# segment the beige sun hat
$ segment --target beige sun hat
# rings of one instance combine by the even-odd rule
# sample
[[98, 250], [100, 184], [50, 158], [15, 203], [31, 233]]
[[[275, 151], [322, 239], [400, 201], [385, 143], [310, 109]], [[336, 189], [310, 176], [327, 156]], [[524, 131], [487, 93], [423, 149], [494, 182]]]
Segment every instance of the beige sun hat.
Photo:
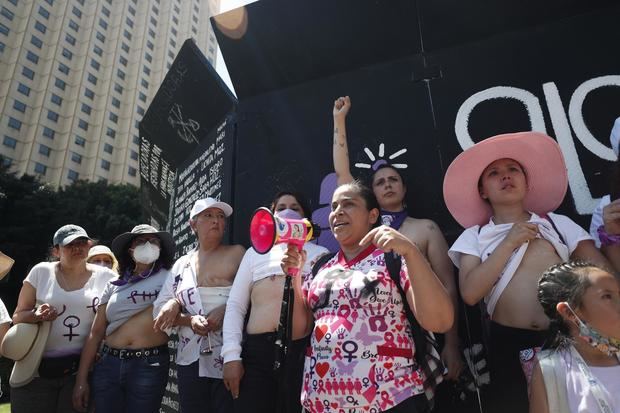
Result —
[[14, 263], [14, 260], [10, 257], [0, 251], [0, 280], [4, 278], [8, 273], [11, 269]]
[[21, 323], [14, 325], [9, 329], [0, 345], [0, 350], [3, 356], [15, 361], [9, 382], [12, 387], [20, 387], [26, 385], [33, 379], [41, 361], [46, 342], [48, 337], [52, 322], [46, 321], [34, 324], [30, 323]]

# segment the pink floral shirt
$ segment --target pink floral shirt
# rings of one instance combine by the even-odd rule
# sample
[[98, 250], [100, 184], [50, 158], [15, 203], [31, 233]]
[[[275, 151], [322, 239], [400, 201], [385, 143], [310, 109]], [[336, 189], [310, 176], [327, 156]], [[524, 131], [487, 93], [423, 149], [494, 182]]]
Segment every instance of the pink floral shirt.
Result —
[[[405, 314], [400, 293], [391, 279], [385, 264], [383, 251], [371, 246], [347, 263], [341, 251], [324, 265], [315, 277], [308, 277], [303, 286], [309, 307], [314, 313], [315, 325], [311, 337], [310, 347], [306, 356], [301, 400], [304, 407], [313, 413], [338, 413], [345, 409], [347, 413], [378, 412], [387, 410], [415, 395], [423, 393], [423, 374], [417, 367], [413, 358], [414, 348], [410, 325]], [[405, 262], [403, 259], [400, 279], [403, 290], [408, 291], [410, 284]]]

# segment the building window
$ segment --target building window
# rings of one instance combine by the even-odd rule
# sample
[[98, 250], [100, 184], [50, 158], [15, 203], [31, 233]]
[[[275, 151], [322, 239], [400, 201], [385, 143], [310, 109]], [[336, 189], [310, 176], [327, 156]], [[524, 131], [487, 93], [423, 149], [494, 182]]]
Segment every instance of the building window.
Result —
[[13, 149], [16, 148], [17, 140], [13, 138], [6, 135], [4, 135], [3, 144], [3, 145]]
[[28, 60], [36, 64], [38, 63], [39, 57], [34, 53], [30, 51], [28, 51], [26, 56]]
[[149, 87], [149, 83], [144, 79], [141, 79], [141, 84], [144, 88], [148, 88]]
[[120, 108], [120, 100], [114, 97], [112, 97], [111, 102], [112, 106], [117, 107], [115, 108]]
[[103, 147], [104, 152], [111, 154], [113, 153], [113, 149], [112, 145], [108, 144], [109, 143], [104, 143], [104, 149]]
[[107, 17], [111, 16], [110, 15], [110, 13], [109, 9], [104, 6], [102, 6], [102, 13]]
[[129, 45], [127, 45], [127, 44], [123, 42], [121, 46], [122, 50], [126, 52], [127, 53], [129, 53], [130, 47], [129, 49]]
[[44, 34], [45, 34], [46, 30], [46, 26], [37, 20], [36, 22], [35, 20], [35, 29]]
[[8, 126], [14, 129], [19, 130], [21, 129], [22, 123], [22, 122], [12, 117], [9, 117], [8, 124]]
[[118, 121], [118, 117], [115, 113], [111, 112], [109, 114], [109, 120], [110, 120], [115, 123], [119, 122]]
[[[112, 138], [115, 138], [116, 134], [116, 131], [113, 129], [108, 127], [106, 133], [106, 135]], [[110, 151], [109, 153], [111, 153]]]
[[14, 102], [13, 108], [18, 111], [24, 113], [26, 109], [26, 105], [23, 102], [16, 100]]
[[141, 123], [137, 120], [135, 120], [134, 122], [134, 126], [137, 130], [139, 127], [139, 123]]
[[34, 168], [34, 172], [38, 174], [45, 175], [47, 167], [41, 163], [35, 162]]
[[19, 83], [18, 86], [17, 91], [26, 96], [29, 96], [30, 92], [30, 88], [22, 83]]
[[146, 96], [144, 93], [140, 92], [139, 93], [139, 100], [143, 101], [141, 102], [146, 102], [147, 97]]
[[2, 7], [1, 11], [0, 9], [0, 14], [7, 18], [10, 21], [12, 21], [14, 17], [14, 13], [12, 12], [8, 9], [4, 7]]
[[109, 171], [110, 167], [110, 162], [104, 159], [102, 159], [101, 162], [101, 168]]
[[150, 64], [152, 61], [152, 56], [147, 52], [145, 52], [145, 58]]
[[88, 72], [87, 80], [94, 85], [98, 84], [97, 83], [97, 79], [93, 74], [89, 73]]
[[117, 77], [118, 77], [123, 80], [125, 79], [125, 74], [122, 70], [118, 69], [117, 70]]
[[65, 74], [68, 75], [70, 70], [69, 67], [62, 63], [59, 63], [58, 69], [60, 72]]
[[78, 8], [74, 6], [72, 10], [72, 12], [76, 17], [81, 18], [82, 14], [82, 13]]
[[133, 28], [133, 21], [128, 17], [126, 17], [126, 24], [131, 28]]
[[41, 48], [43, 44], [41, 40], [37, 37], [33, 35], [31, 37], [31, 44], [33, 44], [35, 46], [40, 49]]
[[92, 108], [88, 105], [84, 103], [82, 103], [81, 107], [81, 111], [86, 114], [89, 115], [91, 114]]
[[172, 59], [174, 59], [175, 56], [173, 52], [170, 50], [168, 53], [168, 57]]
[[137, 173], [136, 169], [130, 166], [128, 168], [128, 175], [134, 177], [136, 176], [136, 171]]
[[117, 83], [115, 83], [114, 90], [119, 93], [122, 94], [123, 92], [123, 87]]
[[154, 44], [149, 40], [147, 40], [146, 44], [148, 49], [149, 48], [152, 51], [154, 47]]
[[90, 99], [93, 100], [95, 94], [94, 93], [91, 89], [87, 88], [85, 88], [84, 95]]
[[132, 140], [134, 144], [139, 145], [140, 141], [140, 140], [139, 136], [135, 135], [134, 135]]
[[62, 90], [65, 90], [66, 84], [64, 81], [58, 78], [56, 78], [55, 82], [55, 86]]
[[93, 59], [92, 58], [90, 64], [95, 70], [99, 70], [100, 68], [100, 63]]
[[84, 147], [86, 142], [85, 138], [82, 137], [76, 134], [74, 143], [79, 146]]
[[137, 113], [142, 116], [144, 115], [145, 111], [142, 107], [138, 106], [137, 109]]
[[79, 119], [78, 123], [78, 127], [86, 131], [88, 130], [89, 126], [89, 125], [85, 120], [81, 119]]
[[41, 154], [47, 157], [49, 157], [49, 156], [51, 152], [51, 148], [45, 145], [41, 144], [39, 146], [39, 154]]
[[60, 106], [62, 103], [62, 99], [61, 97], [57, 95], [52, 93], [51, 98], [51, 102], [55, 104]]
[[177, 31], [174, 27], [170, 29], [172, 30], [171, 31], [172, 35], [176, 37], [177, 35]]
[[177, 23], [179, 22], [176, 16], [173, 16], [172, 19], [175, 24], [179, 24]]
[[99, 21], [99, 26], [105, 30], [107, 30], [108, 24], [103, 18], [100, 18]]
[[51, 110], [48, 110], [47, 117], [50, 120], [54, 122], [57, 122], [59, 117], [58, 113], [55, 112]]
[[49, 11], [44, 8], [45, 7], [40, 6], [38, 10], [38, 14], [45, 18], [45, 19], [49, 19], [50, 14]]
[[5, 43], [4, 43], [0, 41], [0, 53], [3, 53], [5, 48]]
[[154, 30], [153, 30], [149, 28], [148, 33], [151, 38], [155, 38], [155, 34]]
[[77, 181], [79, 177], [79, 173], [73, 170], [69, 169], [68, 172], [67, 176], [68, 180], [73, 181]]
[[69, 44], [74, 45], [75, 45], [76, 41], [75, 37], [67, 33], [65, 36], [65, 39]]
[[54, 0], [44, 0], [51, 6], [53, 6]]
[[76, 22], [71, 19], [70, 19], [69, 23], [69, 27], [73, 30], [77, 32], [79, 31], [79, 26]]
[[81, 164], [82, 160], [82, 156], [79, 154], [75, 152], [71, 152], [71, 160], [76, 163], [79, 164]]
[[150, 75], [151, 71], [147, 66], [145, 66], [143, 67], [143, 71], [146, 75]]
[[63, 48], [62, 55], [69, 60], [73, 59], [72, 58], [72, 52], [65, 48]]
[[8, 36], [10, 29], [5, 25], [1, 23], [0, 24], [0, 33], [1, 33]]
[[133, 16], [135, 16], [136, 11], [135, 8], [134, 8], [130, 5], [128, 5], [128, 9], [129, 13]]
[[35, 72], [29, 68], [25, 66], [22, 69], [22, 74], [29, 79], [33, 80]]
[[54, 139], [55, 133], [56, 132], [52, 129], [48, 127], [43, 127], [43, 136], [44, 136], [50, 139]]
[[197, 28], [194, 26], [192, 26], [192, 30], [191, 28], [193, 34], [196, 35], [197, 35]]
[[136, 151], [132, 150], [130, 150], [130, 158], [133, 160], [138, 160], [138, 153]]
[[97, 31], [96, 34], [96, 38], [103, 43], [104, 41], [105, 43], [105, 37], [101, 32]]
[[127, 30], [124, 30], [124, 36], [127, 40], [131, 41], [132, 37], [131, 33]]
[[178, 6], [176, 4], [174, 7], [174, 11], [176, 14], [180, 13], [180, 10]]
[[128, 61], [127, 60], [125, 57], [121, 56], [119, 57], [119, 61], [123, 66], [127, 66]]
[[98, 56], [102, 56], [103, 50], [99, 47], [95, 45], [93, 48], [94, 53], [98, 55]]

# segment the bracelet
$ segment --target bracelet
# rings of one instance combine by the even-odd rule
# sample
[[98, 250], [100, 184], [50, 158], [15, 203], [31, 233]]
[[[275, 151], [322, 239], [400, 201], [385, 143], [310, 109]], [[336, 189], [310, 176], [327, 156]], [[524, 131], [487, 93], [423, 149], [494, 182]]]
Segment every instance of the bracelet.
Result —
[[605, 230], [604, 225], [602, 225], [598, 227], [597, 231], [602, 246], [606, 246], [619, 245], [620, 243], [620, 235], [612, 234], [608, 234]]

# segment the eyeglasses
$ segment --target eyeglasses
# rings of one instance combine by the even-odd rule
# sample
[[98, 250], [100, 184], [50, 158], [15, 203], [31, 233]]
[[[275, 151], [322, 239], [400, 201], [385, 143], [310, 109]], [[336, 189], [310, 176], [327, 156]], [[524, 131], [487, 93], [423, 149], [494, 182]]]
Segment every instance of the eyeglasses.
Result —
[[148, 242], [155, 245], [160, 246], [161, 243], [159, 238], [157, 237], [138, 237], [140, 238], [136, 238], [131, 242], [134, 247], [146, 244]]

